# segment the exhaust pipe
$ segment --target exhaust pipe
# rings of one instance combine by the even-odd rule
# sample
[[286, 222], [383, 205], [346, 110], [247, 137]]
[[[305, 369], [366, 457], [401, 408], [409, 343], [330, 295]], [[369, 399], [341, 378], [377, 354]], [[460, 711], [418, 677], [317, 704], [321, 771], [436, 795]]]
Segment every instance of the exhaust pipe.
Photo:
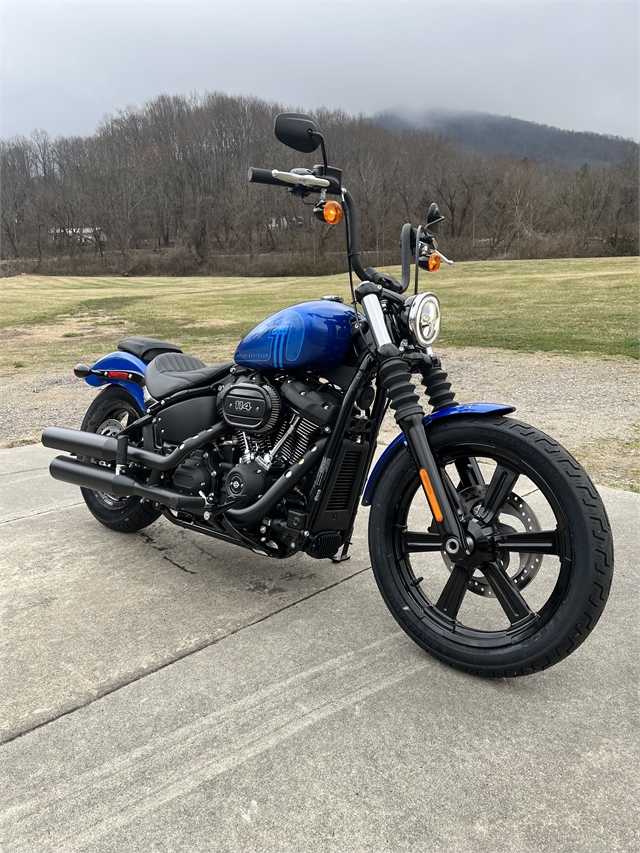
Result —
[[[117, 456], [117, 438], [83, 431], [54, 427], [45, 428], [42, 437], [42, 444], [46, 447], [103, 461], [115, 461]], [[130, 445], [127, 448], [127, 462], [133, 462], [148, 468], [163, 471], [167, 471], [176, 467], [196, 449], [214, 440], [230, 430], [229, 426], [223, 421], [182, 442], [171, 454], [165, 456]]]
[[49, 471], [54, 479], [120, 497], [136, 496], [180, 510], [191, 510], [204, 509], [206, 505], [204, 499], [196, 496], [186, 496], [158, 487], [145, 485], [126, 475], [116, 474], [112, 469], [60, 456], [51, 461]]
[[323, 453], [329, 439], [321, 439], [311, 448], [304, 455], [296, 464], [292, 466], [278, 479], [262, 497], [248, 507], [239, 509], [231, 508], [224, 514], [233, 524], [247, 525], [256, 523], [271, 512], [278, 501], [299, 482], [310, 469], [322, 459]]
[[[203, 498], [183, 495], [169, 490], [143, 484], [129, 476], [115, 473], [113, 469], [66, 457], [58, 456], [52, 460], [49, 470], [54, 479], [121, 497], [136, 496], [184, 511], [203, 510], [207, 505]], [[248, 507], [227, 510], [225, 515], [233, 524], [245, 526], [256, 523], [271, 512], [279, 500], [299, 482], [306, 473], [321, 460], [328, 440], [322, 438], [306, 452], [303, 457], [280, 477], [262, 497]], [[113, 461], [116, 457], [117, 439], [85, 432], [52, 427], [43, 432], [43, 445], [106, 461]], [[175, 467], [194, 449], [227, 430], [227, 424], [221, 423], [182, 443], [173, 453], [166, 457], [133, 447], [128, 447], [128, 460], [138, 462], [150, 468], [165, 470]]]

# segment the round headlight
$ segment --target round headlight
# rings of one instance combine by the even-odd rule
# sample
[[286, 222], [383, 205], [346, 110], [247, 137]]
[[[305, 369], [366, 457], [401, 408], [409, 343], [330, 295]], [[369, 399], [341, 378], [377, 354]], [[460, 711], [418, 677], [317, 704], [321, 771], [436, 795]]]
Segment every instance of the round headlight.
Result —
[[416, 296], [411, 305], [409, 316], [409, 326], [418, 343], [424, 347], [429, 347], [434, 343], [438, 336], [440, 328], [440, 303], [435, 294], [428, 292]]

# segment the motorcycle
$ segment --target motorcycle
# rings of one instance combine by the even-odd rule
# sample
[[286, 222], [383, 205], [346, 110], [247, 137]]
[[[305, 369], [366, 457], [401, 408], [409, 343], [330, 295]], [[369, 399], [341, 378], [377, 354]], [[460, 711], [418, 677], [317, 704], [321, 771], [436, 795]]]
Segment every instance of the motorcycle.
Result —
[[[442, 215], [432, 203], [424, 227], [405, 224], [401, 232], [402, 280], [362, 266], [355, 203], [342, 181], [342, 171], [328, 164], [324, 138], [313, 117], [285, 112], [275, 119], [275, 137], [291, 149], [308, 154], [321, 148], [323, 164], [285, 171], [249, 168], [248, 181], [284, 188], [302, 199], [317, 194], [314, 215], [332, 226], [344, 219], [352, 304], [335, 295], [295, 305], [266, 318], [241, 341], [231, 362], [208, 366], [176, 345], [145, 337], [128, 338], [92, 366], [77, 365], [73, 372], [93, 386], [106, 386], [90, 404], [80, 431], [51, 427], [43, 432], [42, 444], [72, 454], [54, 458], [49, 469], [53, 478], [80, 486], [89, 512], [106, 527], [119, 532], [136, 532], [163, 516], [174, 525], [246, 548], [272, 559], [285, 559], [301, 552], [315, 559], [347, 560], [358, 505], [369, 506], [369, 551], [373, 574], [386, 605], [403, 630], [428, 654], [476, 676], [511, 677], [537, 672], [563, 660], [585, 640], [604, 611], [614, 567], [611, 530], [601, 498], [580, 464], [551, 437], [511, 417], [514, 406], [483, 403], [459, 404], [433, 347], [440, 330], [440, 304], [434, 292], [419, 292], [419, 272], [452, 263], [439, 251], [436, 236]], [[401, 432], [373, 466], [378, 434], [388, 406]], [[420, 378], [431, 411], [426, 415], [411, 377]], [[412, 263], [415, 267], [413, 292], [408, 295]]]

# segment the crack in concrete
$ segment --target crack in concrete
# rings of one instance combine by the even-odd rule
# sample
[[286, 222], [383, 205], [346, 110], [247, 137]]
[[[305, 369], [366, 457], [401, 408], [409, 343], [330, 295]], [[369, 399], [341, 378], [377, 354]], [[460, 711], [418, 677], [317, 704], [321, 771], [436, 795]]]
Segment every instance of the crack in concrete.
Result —
[[154, 539], [152, 538], [150, 534], [146, 533], [143, 536], [144, 542], [149, 545], [157, 551], [161, 553], [170, 549], [171, 546], [162, 546], [158, 545]]
[[[194, 542], [189, 539], [189, 544], [201, 553], [206, 556], [213, 560], [218, 560], [218, 557], [211, 553]], [[187, 531], [180, 531], [185, 533]]]
[[194, 575], [198, 572], [190, 570], [176, 562], [167, 555], [163, 554], [163, 558], [167, 561], [174, 566], [178, 568], [182, 571]]
[[62, 506], [58, 506], [54, 508], [37, 512], [31, 512], [25, 515], [0, 521], [0, 525], [10, 524], [17, 521], [21, 521], [30, 518], [64, 510], [78, 506], [84, 505], [83, 500], [75, 503]]
[[185, 573], [196, 574], [199, 572], [189, 570], [184, 566], [174, 560], [163, 552], [171, 550], [171, 546], [162, 546], [158, 544], [149, 533], [144, 533], [143, 536], [144, 542], [161, 554], [165, 560]]
[[20, 471], [0, 472], [0, 477], [6, 477], [15, 476], [20, 474], [29, 473], [36, 471], [48, 471], [48, 465], [44, 465], [39, 467], [19, 470]]

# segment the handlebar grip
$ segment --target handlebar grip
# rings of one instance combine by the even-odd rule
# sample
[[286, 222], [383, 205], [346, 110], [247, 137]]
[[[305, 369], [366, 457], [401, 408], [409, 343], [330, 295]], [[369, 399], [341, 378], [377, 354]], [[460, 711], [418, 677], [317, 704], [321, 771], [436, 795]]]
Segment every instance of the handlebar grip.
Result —
[[251, 182], [273, 185], [291, 188], [292, 184], [285, 182], [273, 177], [271, 170], [252, 167], [248, 168], [248, 181]]

